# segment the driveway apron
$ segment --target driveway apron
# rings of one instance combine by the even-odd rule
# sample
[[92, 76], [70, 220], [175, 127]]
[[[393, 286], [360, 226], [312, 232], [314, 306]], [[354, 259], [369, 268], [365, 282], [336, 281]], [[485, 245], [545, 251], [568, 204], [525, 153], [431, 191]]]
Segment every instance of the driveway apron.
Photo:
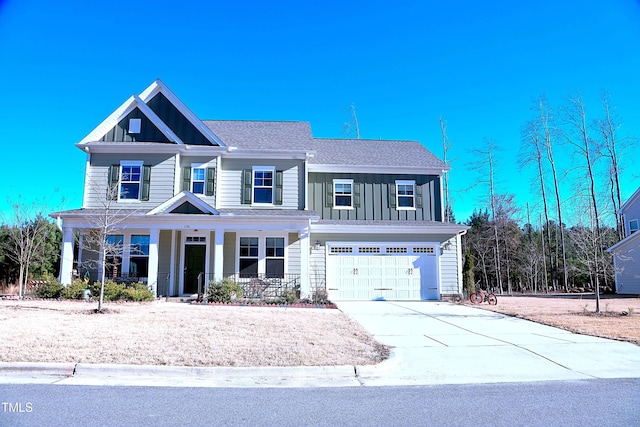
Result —
[[447, 384], [513, 382], [640, 377], [640, 345], [577, 334], [556, 328], [480, 309], [443, 302], [423, 301], [408, 302], [392, 301], [344, 301], [337, 303], [339, 309], [363, 326], [381, 343], [393, 347], [391, 357], [379, 365], [358, 367], [358, 379], [364, 385]]

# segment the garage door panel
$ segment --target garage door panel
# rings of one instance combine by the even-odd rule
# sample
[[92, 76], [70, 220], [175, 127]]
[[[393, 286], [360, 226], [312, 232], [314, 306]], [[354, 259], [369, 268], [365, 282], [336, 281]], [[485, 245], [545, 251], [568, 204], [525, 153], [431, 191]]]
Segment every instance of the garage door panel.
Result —
[[[399, 299], [404, 300], [439, 299], [438, 275], [437, 257], [432, 246], [428, 251], [424, 250], [425, 244], [419, 245], [424, 251], [417, 251], [411, 254], [411, 247], [417, 245], [408, 243], [405, 250], [399, 250], [400, 244], [393, 244], [393, 250], [386, 254], [384, 245], [381, 245], [379, 251], [369, 244], [366, 248], [366, 253], [358, 255], [328, 252], [327, 261], [327, 288], [329, 292], [329, 297], [334, 300], [341, 300], [353, 299], [368, 300], [382, 297], [391, 300]], [[357, 244], [352, 244], [352, 253], [357, 253], [360, 248]], [[340, 243], [340, 248], [351, 245]]]

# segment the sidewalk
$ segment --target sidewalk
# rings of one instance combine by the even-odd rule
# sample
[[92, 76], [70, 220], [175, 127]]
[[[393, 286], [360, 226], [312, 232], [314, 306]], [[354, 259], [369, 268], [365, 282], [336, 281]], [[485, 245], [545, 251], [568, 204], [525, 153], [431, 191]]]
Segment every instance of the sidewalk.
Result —
[[640, 378], [640, 345], [581, 335], [488, 311], [441, 302], [338, 302], [338, 308], [368, 329], [379, 342], [394, 347], [390, 358], [377, 365], [366, 366], [215, 368], [50, 363], [0, 363], [0, 383], [43, 383], [77, 385], [211, 387], [343, 387], [516, 382], [605, 378]]

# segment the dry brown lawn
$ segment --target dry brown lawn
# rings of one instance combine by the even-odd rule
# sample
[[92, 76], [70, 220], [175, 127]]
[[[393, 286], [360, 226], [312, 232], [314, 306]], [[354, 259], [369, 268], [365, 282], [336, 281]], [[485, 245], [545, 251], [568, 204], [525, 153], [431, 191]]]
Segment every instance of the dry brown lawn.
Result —
[[631, 342], [640, 345], [640, 298], [615, 295], [602, 295], [600, 301], [600, 314], [596, 314], [596, 303], [594, 295], [569, 295], [511, 296], [505, 296], [497, 295], [499, 303], [495, 306], [490, 306], [486, 303], [475, 306], [548, 325], [554, 326], [577, 333]]
[[375, 364], [388, 356], [388, 349], [380, 345], [360, 326], [338, 310], [332, 309], [265, 307], [207, 306], [165, 302], [141, 303], [107, 303], [105, 313], [95, 313], [96, 303], [68, 301], [6, 301], [0, 301], [0, 361], [141, 364], [187, 366], [289, 366], [352, 365]]
[[[141, 364], [186, 366], [319, 366], [375, 364], [387, 357], [390, 350], [379, 344], [359, 325], [338, 310], [301, 308], [208, 306], [161, 302], [145, 303], [106, 303], [105, 313], [95, 313], [96, 303], [68, 301], [18, 301], [0, 300], [0, 361]], [[565, 296], [498, 296], [498, 306], [481, 305], [475, 306], [585, 334], [622, 340], [640, 344], [640, 298], [603, 297], [601, 301], [601, 315], [595, 314], [594, 296]]]

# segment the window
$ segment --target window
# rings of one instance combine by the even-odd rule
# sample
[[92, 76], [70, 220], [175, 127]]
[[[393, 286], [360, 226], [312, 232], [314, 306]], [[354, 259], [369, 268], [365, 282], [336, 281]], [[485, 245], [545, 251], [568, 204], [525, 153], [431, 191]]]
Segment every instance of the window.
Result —
[[199, 167], [195, 167], [192, 169], [191, 192], [195, 194], [204, 194], [205, 190], [206, 174], [206, 169]]
[[639, 223], [638, 219], [634, 219], [629, 221], [629, 228], [630, 234], [631, 234], [639, 230]]
[[284, 261], [285, 243], [284, 238], [278, 237], [267, 237], [265, 242], [266, 250], [265, 256], [266, 258], [266, 277], [271, 278], [284, 278]]
[[130, 255], [129, 274], [135, 277], [148, 277], [148, 269], [149, 247], [150, 238], [149, 235], [131, 235]]
[[131, 134], [136, 134], [141, 132], [141, 119], [139, 118], [133, 118], [129, 120], [128, 133]]
[[122, 263], [122, 258], [124, 242], [124, 235], [108, 235], [105, 240], [105, 267], [106, 277], [110, 278], [115, 277], [119, 277], [120, 275]]
[[334, 189], [334, 207], [338, 209], [343, 208], [353, 208], [353, 180], [337, 179], [333, 181]]
[[255, 277], [258, 273], [258, 261], [259, 237], [240, 237], [239, 246], [239, 271], [240, 277]]
[[142, 162], [122, 162], [120, 169], [120, 184], [119, 199], [131, 199], [138, 200], [140, 197], [141, 182], [142, 174]]
[[253, 203], [260, 204], [273, 204], [274, 173], [274, 168], [253, 168]]
[[397, 209], [401, 210], [404, 209], [413, 209], [416, 207], [415, 202], [415, 181], [396, 181], [396, 195], [397, 199], [396, 203]]

